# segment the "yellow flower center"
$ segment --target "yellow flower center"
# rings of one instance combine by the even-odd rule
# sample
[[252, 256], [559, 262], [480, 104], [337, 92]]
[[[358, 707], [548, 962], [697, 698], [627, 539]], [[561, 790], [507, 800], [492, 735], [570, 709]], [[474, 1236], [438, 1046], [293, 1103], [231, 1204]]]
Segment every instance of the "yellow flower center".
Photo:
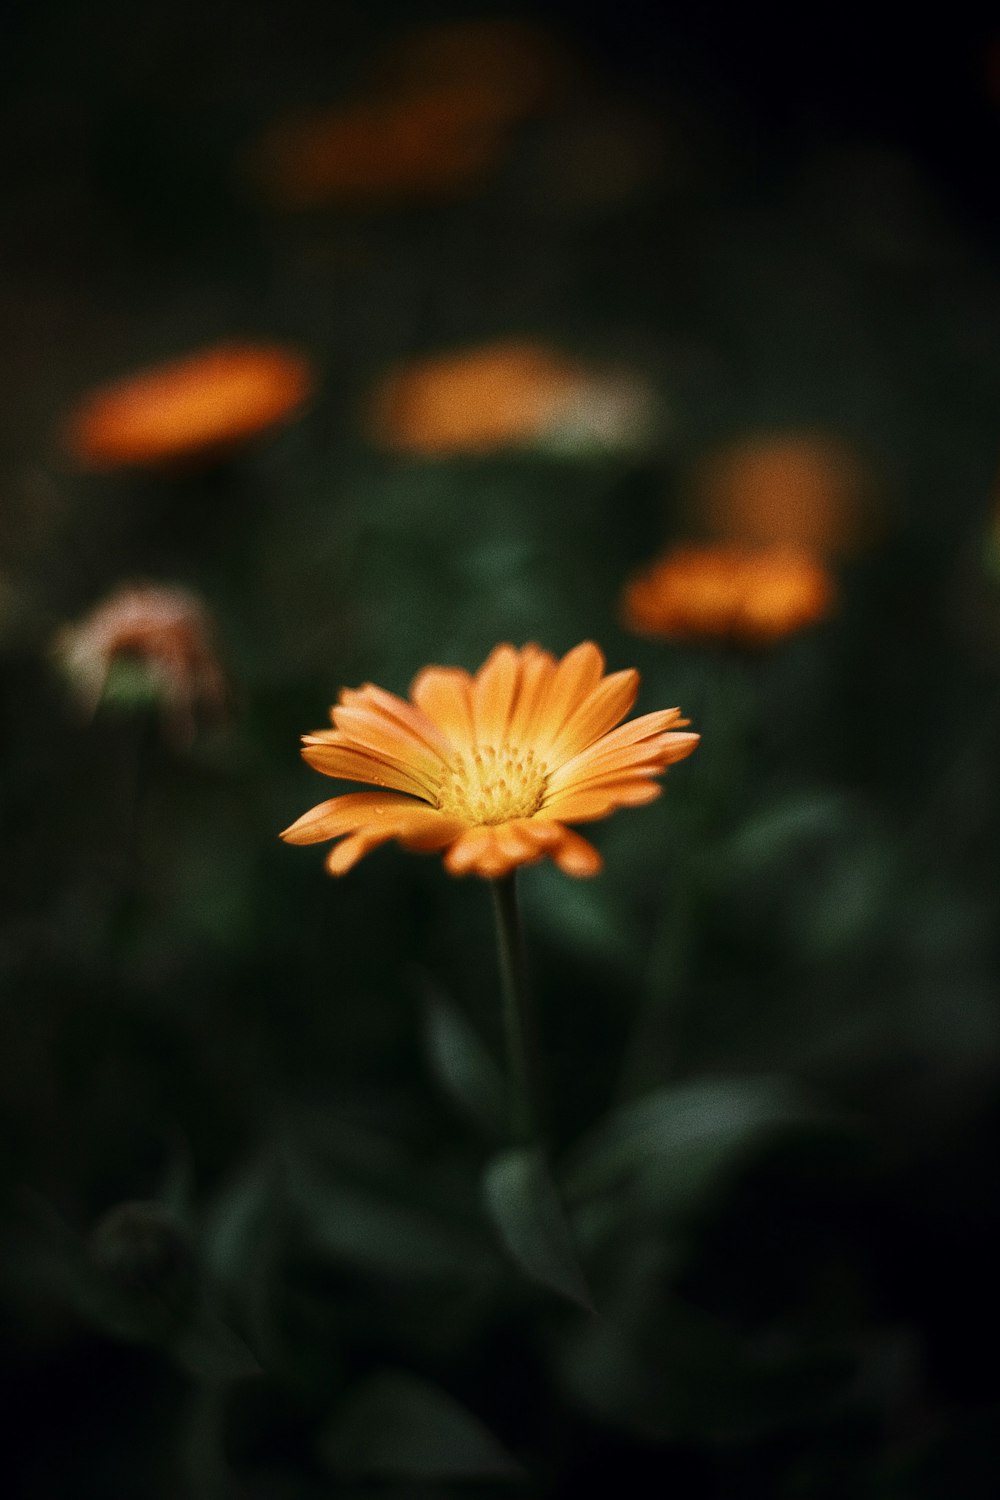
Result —
[[456, 753], [441, 777], [437, 789], [438, 807], [444, 812], [477, 825], [491, 825], [531, 816], [540, 808], [545, 791], [548, 769], [546, 764], [537, 760], [533, 750], [506, 746], [480, 746], [468, 755]]

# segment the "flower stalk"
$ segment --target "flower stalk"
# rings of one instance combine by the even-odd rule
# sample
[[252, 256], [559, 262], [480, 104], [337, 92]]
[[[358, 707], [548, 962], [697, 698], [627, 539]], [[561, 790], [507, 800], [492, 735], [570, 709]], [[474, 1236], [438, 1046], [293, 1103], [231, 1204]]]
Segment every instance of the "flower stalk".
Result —
[[536, 1023], [528, 984], [515, 875], [511, 873], [490, 881], [496, 928], [503, 1001], [503, 1017], [509, 1072], [511, 1141], [515, 1145], [540, 1144], [543, 1132], [541, 1102], [539, 1053]]

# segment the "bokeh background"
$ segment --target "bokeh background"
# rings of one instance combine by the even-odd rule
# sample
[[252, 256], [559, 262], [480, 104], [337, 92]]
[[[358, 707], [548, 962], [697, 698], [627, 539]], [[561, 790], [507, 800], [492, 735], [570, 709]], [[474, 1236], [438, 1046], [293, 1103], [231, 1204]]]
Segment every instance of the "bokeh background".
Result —
[[[996, 220], [1000, 39], [959, 5], [930, 21], [638, 5], [437, 6], [21, 0], [0, 11], [4, 183], [0, 199], [0, 676], [4, 716], [2, 989], [4, 1493], [30, 1500], [215, 1500], [602, 1491], [732, 1497], [986, 1497], [998, 1473], [997, 1159], [1000, 590], [995, 530], [1000, 321]], [[298, 761], [298, 735], [320, 725], [340, 685], [373, 681], [400, 693], [428, 661], [476, 666], [499, 639], [565, 650], [587, 637], [643, 677], [640, 712], [680, 703], [704, 738], [655, 804], [592, 827], [606, 870], [590, 883], [538, 866], [520, 879], [553, 1126], [553, 1167], [596, 1314], [524, 1274], [483, 1210], [480, 1175], [502, 1141], [499, 994], [486, 889], [392, 846], [332, 882], [317, 851], [284, 847], [276, 832], [334, 789]], [[837, 593], [821, 618], [761, 645], [734, 627], [636, 635], [621, 608], [626, 580], [676, 543], [809, 545]], [[221, 343], [282, 348], [308, 371], [308, 396], [236, 443], [155, 437], [138, 459], [114, 422], [88, 450], [79, 422], [105, 383]], [[198, 643], [157, 679], [148, 640], [69, 634], [123, 585], [179, 587], [196, 600]]]

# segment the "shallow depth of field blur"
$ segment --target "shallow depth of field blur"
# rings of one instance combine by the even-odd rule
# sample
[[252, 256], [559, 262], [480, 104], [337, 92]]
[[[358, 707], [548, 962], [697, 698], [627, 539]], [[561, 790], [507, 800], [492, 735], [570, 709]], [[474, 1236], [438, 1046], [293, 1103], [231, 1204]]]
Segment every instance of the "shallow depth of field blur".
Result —
[[[3, 857], [0, 1040], [4, 1494], [26, 1500], [255, 1500], [599, 1492], [774, 1500], [992, 1496], [997, 1472], [1000, 823], [1000, 319], [996, 195], [1000, 124], [1000, 36], [949, 7], [933, 31], [855, 27], [838, 14], [785, 21], [638, 5], [499, 7], [38, 0], [0, 15], [4, 163], [0, 213], [0, 636]], [[704, 739], [652, 804], [588, 826], [605, 868], [589, 882], [538, 865], [519, 876], [559, 1187], [595, 1313], [524, 1273], [488, 1218], [479, 1184], [503, 1133], [499, 984], [486, 885], [390, 844], [339, 881], [277, 832], [340, 786], [302, 765], [297, 748], [344, 687], [372, 681], [400, 694], [427, 662], [477, 667], [499, 640], [565, 651], [586, 638], [643, 677], [637, 712], [680, 704]], [[626, 589], [673, 549], [773, 546], [817, 569], [824, 601], [786, 629], [744, 626], [686, 598], [661, 632], [637, 627]], [[155, 392], [142, 435], [94, 401], [107, 385], [217, 347], [277, 351], [293, 372], [241, 432], [198, 436], [200, 386], [168, 420]], [[105, 669], [75, 631], [120, 589], [178, 589], [204, 632], [156, 687], [134, 639]]]

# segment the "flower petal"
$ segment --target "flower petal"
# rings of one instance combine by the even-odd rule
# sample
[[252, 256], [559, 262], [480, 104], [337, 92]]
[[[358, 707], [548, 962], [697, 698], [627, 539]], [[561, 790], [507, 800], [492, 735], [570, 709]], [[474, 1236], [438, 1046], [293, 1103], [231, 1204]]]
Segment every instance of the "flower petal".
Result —
[[686, 758], [696, 749], [701, 739], [701, 734], [692, 732], [676, 732], [668, 734], [665, 738], [669, 743], [663, 746], [660, 756], [663, 765], [670, 765]]
[[671, 708], [642, 715], [612, 730], [603, 737], [600, 749], [624, 747], [642, 740], [655, 737], [669, 730], [685, 727], [690, 721], [683, 719], [680, 708]]
[[326, 800], [308, 811], [279, 835], [284, 841], [294, 844], [312, 844], [350, 832], [368, 822], [380, 819], [397, 812], [422, 806], [409, 799], [376, 792], [357, 792]]
[[554, 743], [566, 722], [581, 702], [600, 682], [604, 668], [604, 656], [593, 642], [583, 642], [564, 656], [557, 666], [548, 691], [539, 703], [529, 728], [529, 735], [548, 746]]
[[388, 720], [415, 744], [439, 757], [446, 756], [450, 748], [447, 738], [427, 714], [413, 704], [373, 684], [367, 683], [357, 690], [346, 689], [341, 692], [339, 705], [348, 708], [363, 708], [373, 713], [381, 720]]
[[496, 879], [521, 865], [537, 863], [543, 856], [543, 851], [536, 840], [528, 835], [521, 819], [510, 823], [473, 827], [460, 835], [445, 854], [445, 864], [450, 873], [458, 876], [474, 873], [484, 878]]
[[597, 778], [604, 779], [640, 771], [645, 774], [659, 774], [668, 766], [686, 757], [695, 749], [701, 736], [682, 732], [669, 732], [629, 745], [607, 748], [609, 737], [597, 742], [555, 771], [548, 779], [548, 796]]
[[493, 829], [488, 826], [476, 826], [468, 829], [460, 835], [448, 849], [444, 857], [444, 863], [449, 872], [454, 875], [465, 875], [475, 870], [479, 873], [483, 873], [480, 863], [484, 858], [489, 862], [494, 848]]
[[523, 827], [528, 835], [543, 852], [547, 852], [557, 845], [561, 841], [564, 830], [561, 824], [553, 820], [536, 815], [529, 819], [523, 820], [518, 826]]
[[400, 799], [362, 824], [358, 821], [353, 832], [330, 850], [326, 860], [326, 867], [330, 874], [342, 874], [367, 853], [388, 841], [397, 839], [413, 851], [431, 851], [440, 849], [462, 832], [464, 826], [459, 820], [447, 817], [438, 811], [407, 800]]
[[547, 816], [572, 823], [590, 821], [602, 818], [619, 807], [643, 805], [656, 799], [663, 792], [660, 783], [650, 780], [631, 781], [616, 779], [579, 789], [572, 788], [555, 796], [544, 804], [544, 811]]
[[339, 876], [348, 872], [363, 856], [391, 838], [392, 833], [377, 829], [364, 829], [334, 844], [327, 854], [325, 860], [325, 868], [329, 874]]
[[410, 695], [413, 702], [447, 738], [455, 748], [464, 751], [471, 748], [474, 742], [470, 675], [461, 668], [429, 667], [417, 674], [410, 689]]
[[639, 685], [639, 673], [632, 668], [605, 677], [572, 712], [553, 743], [551, 754], [555, 762], [574, 756], [614, 728], [634, 704]]
[[419, 852], [431, 852], [441, 849], [458, 837], [468, 826], [464, 821], [430, 808], [415, 808], [401, 823], [397, 836], [400, 842], [408, 849]]
[[[402, 767], [409, 767], [431, 786], [438, 782], [444, 763], [442, 756], [393, 720], [367, 707], [338, 705], [331, 711], [337, 728], [333, 733], [342, 737], [332, 743], [348, 743], [348, 747], [366, 750]], [[324, 742], [331, 742], [330, 732], [323, 732], [317, 738]]]
[[661, 776], [665, 770], [657, 757], [628, 761], [623, 764], [607, 764], [602, 761], [592, 767], [583, 764], [571, 778], [553, 778], [546, 790], [542, 807], [549, 807], [559, 798], [596, 787], [601, 787], [615, 783], [628, 784]]
[[547, 695], [556, 671], [556, 659], [552, 654], [529, 642], [521, 651], [521, 669], [517, 698], [512, 711], [508, 732], [511, 744], [517, 748], [527, 747], [531, 742], [531, 728], [540, 707]]
[[501, 644], [495, 648], [471, 681], [472, 711], [475, 737], [478, 745], [499, 747], [505, 743], [520, 676], [520, 654], [510, 644]]
[[507, 823], [494, 826], [494, 844], [498, 854], [508, 860], [510, 869], [522, 864], [535, 863], [543, 857], [544, 850], [529, 831], [530, 825], [526, 820], [514, 820]]
[[563, 830], [564, 837], [558, 846], [553, 851], [552, 858], [559, 868], [566, 874], [580, 878], [589, 878], [599, 873], [603, 865], [603, 860], [596, 848], [580, 835], [568, 828]]
[[381, 755], [347, 745], [334, 743], [314, 736], [308, 736], [303, 739], [302, 757], [310, 766], [328, 776], [349, 780], [365, 782], [410, 793], [426, 802], [433, 797], [433, 787], [414, 770], [405, 769]]

